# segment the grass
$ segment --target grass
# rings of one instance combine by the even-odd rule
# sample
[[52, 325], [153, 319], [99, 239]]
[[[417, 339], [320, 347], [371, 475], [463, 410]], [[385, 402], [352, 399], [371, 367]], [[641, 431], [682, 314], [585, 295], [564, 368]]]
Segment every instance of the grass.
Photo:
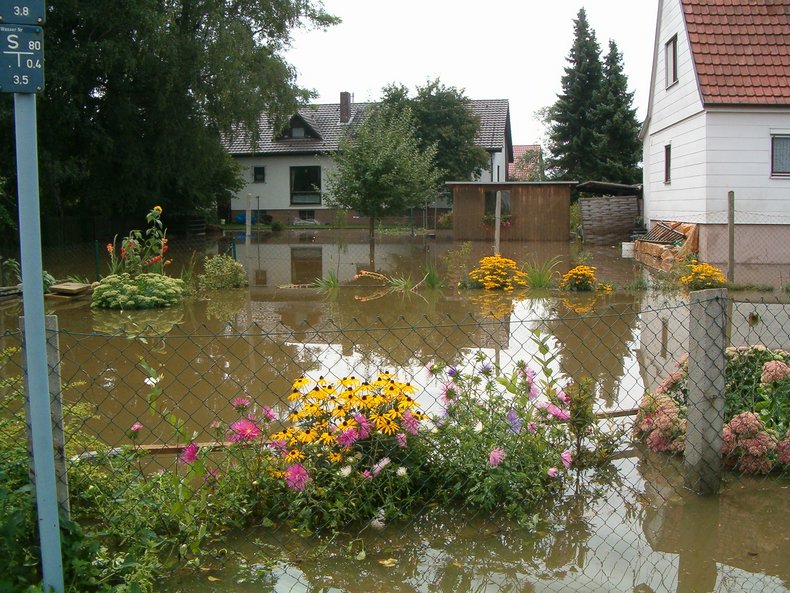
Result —
[[523, 271], [525, 274], [529, 288], [539, 289], [552, 288], [556, 286], [559, 274], [556, 269], [561, 261], [560, 256], [555, 256], [540, 263], [534, 259], [526, 265]]

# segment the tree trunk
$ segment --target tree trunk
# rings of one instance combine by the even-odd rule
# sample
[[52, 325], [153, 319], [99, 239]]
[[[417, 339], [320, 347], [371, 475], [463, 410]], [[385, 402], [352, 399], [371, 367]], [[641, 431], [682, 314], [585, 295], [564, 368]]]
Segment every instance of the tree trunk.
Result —
[[369, 221], [369, 263], [370, 271], [375, 271], [375, 216], [371, 214]]

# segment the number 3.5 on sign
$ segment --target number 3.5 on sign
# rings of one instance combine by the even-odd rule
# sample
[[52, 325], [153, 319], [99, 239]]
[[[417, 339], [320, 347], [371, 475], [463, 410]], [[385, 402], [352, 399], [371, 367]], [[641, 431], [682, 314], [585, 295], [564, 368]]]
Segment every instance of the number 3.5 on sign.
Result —
[[43, 89], [44, 83], [44, 69], [43, 28], [36, 26], [14, 25], [0, 25], [0, 92], [9, 93], [34, 93]]

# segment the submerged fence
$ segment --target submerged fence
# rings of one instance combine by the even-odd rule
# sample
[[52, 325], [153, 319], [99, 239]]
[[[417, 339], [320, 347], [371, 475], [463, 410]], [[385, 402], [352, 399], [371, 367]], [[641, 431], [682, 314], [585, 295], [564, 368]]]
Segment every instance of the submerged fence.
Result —
[[[785, 557], [790, 504], [786, 493], [790, 471], [790, 313], [788, 304], [732, 301], [723, 290], [694, 293], [690, 302], [658, 296], [586, 306], [578, 301], [489, 302], [483, 313], [429, 316], [356, 318], [328, 305], [311, 309], [309, 321], [254, 302], [212, 324], [160, 323], [155, 329], [107, 334], [60, 329], [50, 332], [50, 361], [62, 414], [52, 414], [65, 446], [56, 448], [62, 510], [101, 546], [89, 547], [71, 530], [64, 565], [84, 591], [133, 583], [142, 590], [242, 590], [251, 584], [273, 591], [368, 590], [367, 583], [383, 590], [428, 591], [599, 590], [614, 591], [789, 590], [790, 576]], [[0, 505], [6, 527], [7, 577], [21, 583], [30, 563], [20, 549], [34, 549], [33, 522], [25, 513], [27, 461], [19, 333], [9, 331], [4, 337], [0, 439], [5, 485]]]

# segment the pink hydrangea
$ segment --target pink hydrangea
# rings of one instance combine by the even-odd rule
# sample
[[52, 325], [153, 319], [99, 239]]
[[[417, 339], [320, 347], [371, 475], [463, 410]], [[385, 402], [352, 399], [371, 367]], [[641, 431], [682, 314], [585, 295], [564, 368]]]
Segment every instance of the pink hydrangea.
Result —
[[493, 467], [500, 465], [505, 458], [506, 454], [504, 450], [500, 447], [496, 447], [491, 450], [489, 454], [489, 464]]
[[773, 464], [771, 458], [778, 445], [776, 439], [765, 431], [762, 423], [757, 415], [751, 412], [745, 412], [735, 417], [724, 427], [723, 436], [722, 452], [725, 458], [725, 463], [731, 467], [749, 474], [765, 474], [771, 471]]
[[790, 429], [786, 433], [786, 438], [777, 444], [776, 450], [778, 463], [790, 465]]

